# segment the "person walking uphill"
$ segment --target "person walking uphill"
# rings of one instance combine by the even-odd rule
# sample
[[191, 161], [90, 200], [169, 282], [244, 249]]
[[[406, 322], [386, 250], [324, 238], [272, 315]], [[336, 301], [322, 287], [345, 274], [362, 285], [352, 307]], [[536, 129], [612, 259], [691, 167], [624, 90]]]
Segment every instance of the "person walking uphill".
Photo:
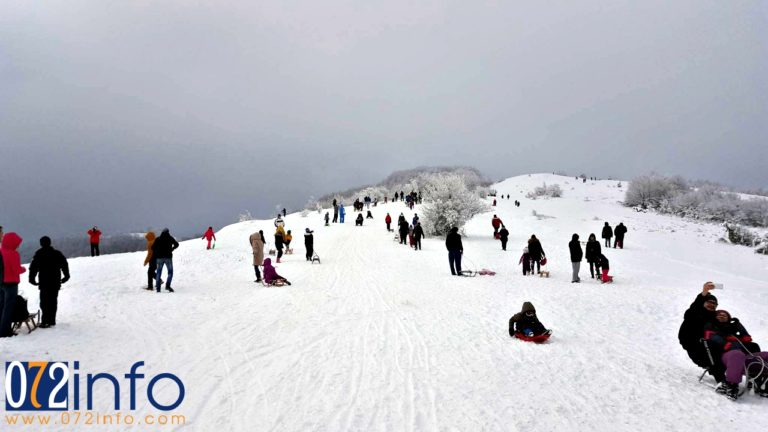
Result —
[[574, 233], [572, 236], [572, 240], [568, 243], [570, 253], [570, 257], [572, 265], [573, 272], [572, 279], [572, 283], [579, 283], [580, 281], [579, 273], [580, 267], [580, 263], [583, 257], [583, 252], [579, 240], [579, 235]]
[[91, 230], [87, 231], [87, 233], [89, 236], [89, 240], [91, 253], [91, 257], [98, 256], [100, 255], [99, 247], [101, 232], [95, 225]]
[[171, 236], [168, 228], [164, 228], [160, 236], [156, 238], [152, 246], [152, 256], [157, 262], [157, 267], [155, 283], [157, 293], [161, 292], [161, 283], [162, 271], [164, 267], [168, 267], [167, 274], [166, 290], [171, 293], [175, 291], [172, 289], [173, 269], [173, 263], [172, 259], [173, 251], [179, 247], [179, 243]]
[[262, 281], [262, 278], [259, 267], [263, 265], [264, 255], [264, 243], [263, 234], [260, 232], [255, 232], [249, 236], [249, 242], [252, 248], [253, 258], [253, 265], [256, 277], [255, 283], [256, 281], [258, 283]]
[[494, 237], [495, 239], [499, 230], [499, 229], [503, 224], [501, 220], [498, 216], [494, 214], [494, 215], [491, 222], [494, 229]]
[[274, 235], [275, 247], [277, 251], [277, 257], [276, 262], [278, 263], [282, 262], [280, 260], [283, 255], [283, 244], [285, 233], [282, 226], [277, 226], [276, 230]]
[[463, 252], [463, 246], [460, 233], [458, 235], [458, 227], [453, 227], [448, 235], [447, 235], [445, 244], [449, 254], [449, 263], [452, 275], [460, 276], [462, 275], [461, 264], [461, 260]]
[[153, 290], [153, 284], [156, 278], [157, 262], [153, 255], [152, 249], [156, 236], [153, 231], [149, 231], [145, 234], [145, 238], [147, 241], [147, 254], [144, 261], [144, 266], [149, 265], [147, 273], [148, 279], [148, 284], [146, 290]]
[[306, 252], [306, 260], [311, 262], [314, 253], [313, 246], [314, 241], [313, 232], [310, 228], [305, 228], [304, 241]]
[[392, 231], [391, 229], [391, 225], [392, 219], [389, 213], [388, 212], [385, 218], [385, 221], [387, 229], [388, 232]]
[[509, 231], [507, 230], [503, 224], [502, 223], [500, 231], [499, 232], [499, 238], [501, 242], [502, 250], [506, 251], [506, 247], [508, 240], [509, 235]]
[[21, 264], [20, 254], [16, 251], [24, 240], [14, 232], [8, 232], [3, 237], [0, 247], [0, 337], [9, 337], [17, 335], [11, 329], [18, 290], [18, 285], [20, 282], [20, 275], [27, 271]]
[[545, 257], [542, 245], [535, 235], [532, 235], [528, 242], [528, 246], [529, 254], [531, 261], [531, 273], [533, 273], [534, 262], [536, 266], [536, 274], [540, 273], [541, 260]]
[[424, 232], [420, 222], [417, 222], [415, 226], [413, 231], [414, 241], [414, 249], [416, 250], [420, 250], [422, 249], [422, 245], [421, 240], [424, 236]]
[[611, 239], [613, 236], [613, 231], [608, 222], [605, 222], [605, 224], [602, 230], [602, 238], [605, 239], [605, 247], [611, 247]]
[[624, 237], [627, 231], [627, 227], [622, 224], [624, 223], [619, 223], [619, 225], [615, 228], [614, 233], [615, 237], [614, 244], [614, 248], [618, 247], [622, 249], [623, 249], [623, 243]]
[[206, 249], [209, 250], [211, 249], [211, 243], [212, 239], [215, 243], [216, 238], [212, 227], [210, 225], [202, 237], [202, 239], [207, 240], [207, 245]]
[[62, 284], [66, 283], [70, 278], [69, 270], [67, 261], [63, 254], [51, 246], [51, 239], [45, 236], [40, 239], [41, 248], [37, 250], [31, 262], [30, 267], [29, 282], [34, 286], [38, 286], [40, 297], [40, 307], [42, 314], [40, 328], [47, 328], [56, 325], [57, 302], [58, 294]]
[[591, 278], [595, 279], [595, 273], [600, 279], [600, 271], [599, 258], [601, 254], [601, 248], [600, 244], [596, 239], [595, 233], [591, 233], [586, 244], [585, 257], [589, 264], [590, 270]]

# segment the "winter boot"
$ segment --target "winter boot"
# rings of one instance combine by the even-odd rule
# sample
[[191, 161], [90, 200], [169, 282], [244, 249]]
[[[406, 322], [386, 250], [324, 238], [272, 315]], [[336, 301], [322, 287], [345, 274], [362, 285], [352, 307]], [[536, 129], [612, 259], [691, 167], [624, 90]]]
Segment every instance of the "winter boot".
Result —
[[166, 286], [166, 290], [171, 293], [175, 292], [170, 286]]
[[727, 382], [723, 382], [717, 389], [717, 392], [722, 394], [729, 398], [730, 400], [735, 401], [739, 398], [739, 383], [733, 384]]
[[277, 258], [276, 261], [276, 263], [281, 263], [281, 262], [280, 258]]

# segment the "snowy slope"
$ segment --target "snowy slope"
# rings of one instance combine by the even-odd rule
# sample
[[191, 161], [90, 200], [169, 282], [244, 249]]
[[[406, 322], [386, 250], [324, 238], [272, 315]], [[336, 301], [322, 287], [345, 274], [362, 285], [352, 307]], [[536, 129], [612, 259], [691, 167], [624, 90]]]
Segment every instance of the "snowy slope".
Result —
[[[501, 194], [511, 194], [494, 209], [511, 232], [507, 253], [492, 238], [491, 213], [478, 216], [466, 226], [464, 267], [495, 269], [497, 276], [451, 277], [443, 238], [426, 238], [422, 252], [397, 244], [384, 229], [384, 214], [413, 216], [400, 202], [371, 208], [376, 220], [356, 228], [351, 210], [345, 225], [322, 226], [322, 215], [289, 215], [285, 221], [294, 234], [295, 254], [276, 267], [294, 286], [268, 289], [254, 283], [248, 235], [261, 228], [271, 239], [272, 221], [243, 222], [220, 229], [215, 251], [205, 251], [203, 240], [184, 241], [175, 255], [174, 295], [141, 290], [146, 279], [142, 253], [71, 259], [72, 280], [60, 294], [58, 327], [0, 341], [1, 360], [80, 360], [82, 369], [124, 374], [133, 362], [144, 359], [148, 375], [169, 371], [181, 377], [187, 386], [187, 398], [177, 411], [189, 417], [189, 430], [286, 431], [355, 431], [690, 430], [709, 431], [724, 426], [760, 430], [768, 427], [768, 401], [749, 395], [734, 404], [697, 381], [700, 370], [690, 362], [675, 338], [683, 313], [707, 279], [726, 284], [719, 305], [740, 317], [757, 342], [767, 347], [768, 261], [745, 248], [717, 243], [721, 228], [627, 209], [618, 204], [624, 194], [615, 181], [581, 181], [553, 174], [513, 177], [493, 186]], [[616, 283], [604, 286], [592, 280], [582, 263], [582, 284], [571, 284], [567, 245], [572, 233], [599, 235], [603, 222], [627, 224], [626, 249], [606, 251]], [[533, 301], [543, 322], [555, 332], [549, 344], [534, 345], [509, 338], [508, 319], [526, 301]], [[517, 262], [527, 238], [535, 232], [549, 258], [552, 278], [523, 277]], [[543, 182], [561, 184], [563, 198], [531, 201], [524, 194]], [[315, 247], [324, 262], [318, 266], [304, 262], [303, 228], [315, 228]], [[109, 413], [109, 392], [104, 390], [96, 408]], [[24, 283], [23, 288], [37, 308], [35, 291]], [[143, 404], [136, 415], [154, 412]], [[520, 209], [511, 205], [515, 198], [523, 201]]]

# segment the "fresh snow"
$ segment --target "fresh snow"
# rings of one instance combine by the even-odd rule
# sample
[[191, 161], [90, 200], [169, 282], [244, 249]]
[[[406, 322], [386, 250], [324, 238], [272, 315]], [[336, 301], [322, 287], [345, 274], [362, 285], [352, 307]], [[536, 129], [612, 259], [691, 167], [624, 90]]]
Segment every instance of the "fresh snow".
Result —
[[[385, 230], [384, 215], [413, 217], [401, 202], [370, 208], [376, 219], [356, 228], [350, 205], [346, 223], [323, 227], [323, 213], [288, 214], [285, 227], [294, 231], [293, 250], [276, 269], [294, 285], [270, 289], [254, 283], [249, 235], [262, 228], [268, 241], [274, 232], [272, 220], [242, 222], [218, 230], [216, 250], [206, 251], [204, 240], [184, 241], [174, 255], [174, 294], [145, 292], [144, 252], [69, 260], [73, 279], [60, 291], [58, 326], [0, 341], [1, 360], [79, 360], [82, 373], [109, 372], [121, 378], [135, 361], [145, 360], [147, 377], [168, 371], [179, 376], [187, 387], [186, 399], [176, 412], [188, 416], [186, 429], [204, 431], [538, 431], [731, 430], [768, 428], [768, 401], [750, 394], [733, 403], [697, 381], [701, 370], [690, 362], [676, 338], [683, 314], [707, 280], [724, 283], [719, 305], [741, 319], [756, 341], [767, 348], [768, 260], [747, 248], [718, 243], [722, 227], [624, 208], [620, 203], [627, 181], [587, 181], [546, 174], [512, 177], [491, 187], [512, 199], [497, 199], [498, 207], [471, 220], [464, 229], [465, 269], [491, 268], [497, 276], [451, 277], [443, 238], [426, 238], [421, 252], [399, 244]], [[590, 232], [598, 236], [605, 221], [628, 226], [624, 250], [605, 250], [616, 282], [605, 286], [589, 278], [588, 263], [582, 262], [582, 284], [572, 284], [567, 244], [574, 232], [585, 242]], [[508, 321], [526, 300], [533, 302], [543, 323], [555, 332], [548, 344], [536, 345], [509, 338]], [[518, 261], [527, 238], [536, 233], [549, 259], [551, 278], [523, 277]], [[492, 239], [491, 214], [500, 215], [511, 234], [507, 253]], [[303, 228], [315, 229], [315, 246], [323, 264], [311, 265], [304, 260]], [[561, 185], [563, 198], [528, 200], [525, 193], [544, 183]], [[97, 383], [96, 411], [112, 412], [110, 385]], [[37, 291], [25, 282], [21, 287], [33, 310], [37, 309]], [[161, 403], [175, 399], [175, 388], [157, 389]], [[136, 417], [155, 412], [140, 396]], [[123, 379], [121, 402], [127, 408], [128, 390]], [[138, 382], [138, 394], [145, 392], [147, 379]]]

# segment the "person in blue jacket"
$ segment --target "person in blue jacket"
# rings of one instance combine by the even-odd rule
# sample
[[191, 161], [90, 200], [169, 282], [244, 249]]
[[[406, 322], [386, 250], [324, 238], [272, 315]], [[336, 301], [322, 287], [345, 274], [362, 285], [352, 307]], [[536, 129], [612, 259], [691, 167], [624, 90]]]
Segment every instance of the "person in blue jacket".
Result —
[[344, 223], [345, 219], [345, 216], [346, 212], [343, 204], [340, 204], [339, 210], [340, 222], [340, 223]]

